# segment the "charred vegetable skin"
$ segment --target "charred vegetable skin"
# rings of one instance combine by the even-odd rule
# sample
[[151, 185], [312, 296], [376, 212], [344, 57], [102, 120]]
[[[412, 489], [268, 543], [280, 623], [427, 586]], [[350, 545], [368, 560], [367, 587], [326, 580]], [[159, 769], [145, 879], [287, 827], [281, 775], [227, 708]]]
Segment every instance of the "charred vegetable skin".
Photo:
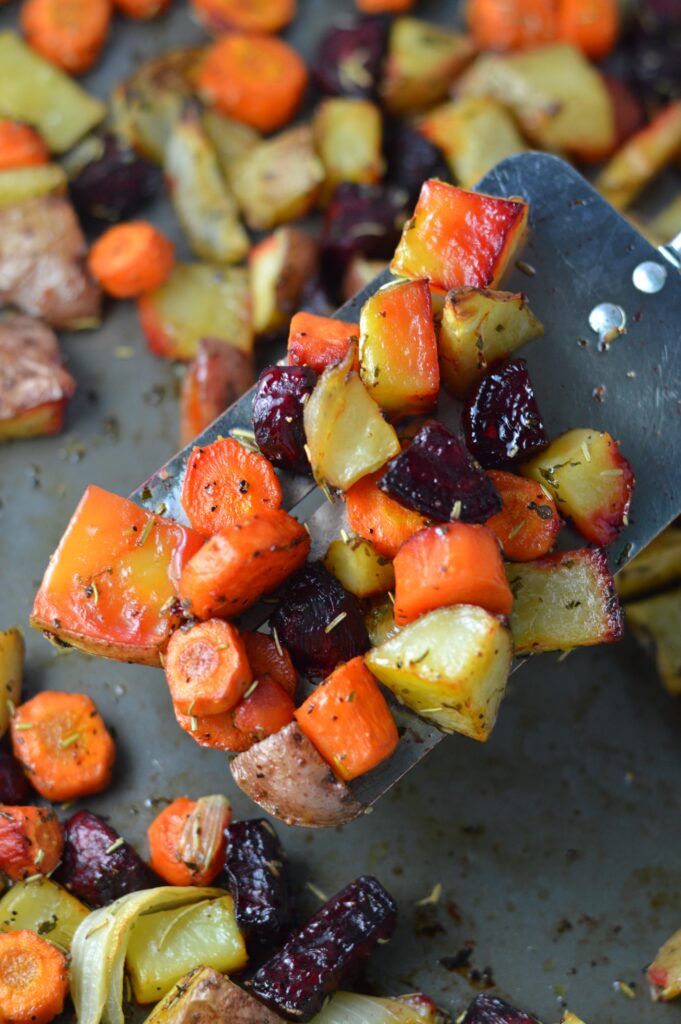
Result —
[[31, 788], [21, 768], [19, 761], [9, 753], [2, 751], [0, 755], [0, 804], [11, 805], [22, 805], [28, 802]]
[[388, 463], [387, 471], [378, 483], [381, 490], [406, 507], [437, 521], [459, 520], [463, 522], [480, 523], [502, 510], [501, 500], [491, 481], [476, 465], [459, 439], [437, 421], [421, 427], [408, 448]]
[[83, 219], [110, 223], [122, 221], [131, 217], [156, 195], [162, 180], [162, 171], [146, 160], [114, 135], [107, 134], [94, 142], [93, 158], [80, 166], [70, 179], [70, 195], [76, 209]]
[[326, 995], [337, 988], [343, 980], [360, 968], [378, 942], [390, 938], [396, 926], [397, 908], [392, 898], [373, 876], [361, 876], [332, 898], [303, 926], [290, 937], [284, 946], [257, 971], [251, 982], [252, 991], [274, 1009], [292, 1019], [306, 1022], [320, 1009]]
[[294, 665], [300, 672], [315, 677], [325, 677], [340, 663], [364, 653], [370, 645], [359, 603], [321, 563], [313, 563], [303, 567], [286, 585], [278, 607], [270, 621], [281, 642], [290, 652]]
[[272, 826], [262, 818], [232, 823], [226, 830], [227, 842], [224, 873], [235, 904], [236, 919], [248, 942], [249, 949], [277, 946], [291, 929], [294, 910], [284, 850]]
[[547, 447], [548, 439], [530, 379], [525, 360], [519, 359], [487, 374], [472, 394], [463, 412], [462, 423], [468, 448], [485, 468], [496, 468], [527, 459]]
[[158, 878], [139, 856], [134, 848], [100, 817], [89, 811], [79, 811], [66, 822], [63, 858], [56, 879], [78, 898], [93, 907], [103, 906], [129, 893], [153, 887], [159, 884]]
[[462, 1020], [462, 1024], [538, 1024], [536, 1018], [514, 1007], [497, 997], [485, 994], [481, 994], [473, 1000]]
[[273, 366], [261, 373], [253, 403], [253, 427], [256, 441], [261, 451], [274, 466], [305, 474], [310, 474], [309, 462], [305, 451], [305, 434], [303, 420], [304, 403], [313, 391], [318, 376], [308, 366]]

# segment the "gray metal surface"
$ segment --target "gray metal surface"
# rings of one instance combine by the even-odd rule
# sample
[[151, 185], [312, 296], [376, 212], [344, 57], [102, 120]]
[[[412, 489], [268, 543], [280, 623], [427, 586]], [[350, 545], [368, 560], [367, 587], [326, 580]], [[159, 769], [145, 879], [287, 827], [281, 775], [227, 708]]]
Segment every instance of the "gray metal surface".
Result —
[[[293, 858], [304, 912], [317, 906], [306, 881], [330, 893], [360, 871], [373, 870], [398, 898], [402, 916], [396, 940], [373, 959], [367, 981], [384, 993], [425, 988], [454, 1014], [476, 993], [467, 977], [438, 965], [438, 960], [472, 944], [471, 966], [492, 969], [498, 993], [535, 1012], [547, 1024], [560, 1018], [560, 998], [590, 1024], [649, 1024], [678, 1020], [679, 1007], [652, 1006], [645, 993], [641, 971], [663, 939], [681, 924], [681, 713], [662, 692], [651, 665], [628, 640], [614, 649], [576, 653], [560, 664], [552, 655], [534, 661], [513, 678], [493, 740], [484, 747], [457, 736], [442, 745], [379, 804], [373, 814], [333, 834], [278, 827]], [[0, 447], [0, 625], [26, 624], [35, 586], [85, 484], [94, 482], [125, 495], [174, 451], [177, 437], [174, 369], [146, 352], [132, 307], [117, 303], [100, 332], [66, 337], [65, 346], [80, 387], [63, 437]], [[200, 749], [176, 729], [161, 672], [91, 659], [79, 654], [59, 655], [36, 634], [29, 634], [26, 694], [45, 688], [90, 691], [118, 736], [119, 762], [112, 790], [88, 802], [145, 851], [145, 828], [164, 799], [222, 790], [233, 800], [236, 816], [250, 816], [253, 808], [231, 783], [224, 756]], [[201, 37], [180, 3], [172, 17], [148, 26], [118, 25], [112, 47], [92, 83], [102, 95], [144, 55]], [[302, 0], [295, 44], [310, 51], [328, 15], [351, 10], [351, 2]], [[604, 360], [622, 359], [622, 370], [639, 368], [638, 324], [605, 355], [585, 349], [584, 399]], [[552, 413], [552, 393], [568, 385], [560, 366], [540, 377], [540, 343], [526, 350], [551, 430], [563, 425]], [[639, 407], [637, 382], [624, 381], [631, 394], [629, 418], [638, 432], [646, 430], [651, 410]], [[662, 483], [678, 471], [661, 423]], [[575, 299], [574, 274], [569, 272], [553, 299], [567, 309]], [[454, 4], [424, 2], [418, 10], [446, 22]], [[589, 422], [612, 426], [615, 402], [613, 393]], [[433, 912], [414, 906], [440, 882], [444, 893]], [[167, 208], [162, 202], [153, 217], [180, 239]], [[637, 998], [631, 1001], [612, 985], [619, 980], [637, 983]], [[116, 356], [120, 346], [135, 349], [131, 359]], [[0, 28], [12, 22], [13, 12], [0, 13]], [[608, 253], [602, 257], [618, 273]]]

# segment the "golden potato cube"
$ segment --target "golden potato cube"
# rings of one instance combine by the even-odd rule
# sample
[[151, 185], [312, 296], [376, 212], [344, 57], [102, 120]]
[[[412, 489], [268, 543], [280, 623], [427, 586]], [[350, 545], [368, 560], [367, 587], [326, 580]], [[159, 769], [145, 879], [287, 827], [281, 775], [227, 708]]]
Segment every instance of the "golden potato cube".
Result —
[[308, 233], [294, 227], [286, 226], [279, 229], [252, 248], [249, 258], [249, 272], [253, 309], [253, 325], [256, 336], [282, 329], [297, 309], [304, 286], [316, 270], [318, 258], [318, 244]]
[[626, 621], [639, 641], [647, 648], [655, 659], [658, 673], [666, 690], [673, 696], [681, 695], [681, 587], [672, 591], [626, 605], [625, 609]]
[[641, 596], [681, 580], [681, 528], [672, 526], [662, 532], [630, 562], [620, 570], [616, 578], [616, 585], [618, 594], [622, 600]]
[[363, 598], [387, 592], [394, 587], [395, 579], [391, 560], [381, 555], [368, 540], [358, 537], [349, 537], [345, 539], [336, 539], [331, 542], [324, 558], [324, 565], [341, 583], [346, 590], [358, 597]]
[[38, 877], [33, 880], [16, 882], [0, 901], [0, 932], [11, 932], [26, 929], [36, 933], [69, 953], [74, 935], [79, 925], [90, 913], [89, 909], [64, 888], [45, 877]]
[[0, 208], [12, 206], [29, 199], [50, 194], [63, 194], [67, 188], [67, 174], [59, 164], [47, 164], [40, 166], [31, 166], [8, 170], [0, 171]]
[[317, 108], [313, 124], [313, 136], [317, 152], [324, 166], [326, 177], [323, 193], [327, 201], [338, 184], [345, 182], [365, 184], [375, 184], [382, 177], [384, 166], [382, 151], [382, 114], [375, 104], [366, 100], [337, 97], [323, 100]]
[[384, 78], [381, 88], [382, 97], [388, 110], [395, 115], [404, 114], [422, 110], [445, 99], [451, 82], [474, 56], [476, 48], [468, 36], [422, 20], [409, 17], [402, 17], [394, 19], [390, 32]]
[[0, 738], [6, 732], [15, 708], [21, 701], [25, 646], [23, 635], [19, 629], [15, 627], [4, 631], [0, 632]]
[[216, 153], [223, 174], [228, 178], [232, 167], [237, 161], [247, 155], [262, 139], [261, 135], [252, 127], [228, 117], [211, 108], [207, 108], [202, 113], [202, 122], [204, 130]]

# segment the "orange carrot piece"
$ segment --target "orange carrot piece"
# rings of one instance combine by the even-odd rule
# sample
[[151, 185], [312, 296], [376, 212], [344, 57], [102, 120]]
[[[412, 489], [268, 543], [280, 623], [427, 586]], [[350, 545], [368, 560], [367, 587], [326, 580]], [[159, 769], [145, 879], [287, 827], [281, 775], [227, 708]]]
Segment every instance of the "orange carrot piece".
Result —
[[192, 614], [201, 619], [237, 616], [257, 601], [262, 595], [275, 589], [293, 572], [303, 564], [310, 550], [310, 537], [306, 529], [282, 509], [273, 512], [257, 515], [226, 528], [209, 540], [185, 566], [180, 581], [179, 592]]
[[514, 561], [527, 561], [544, 556], [552, 550], [563, 524], [554, 501], [537, 483], [505, 471], [491, 470], [487, 472], [502, 500], [503, 506], [501, 511], [486, 521], [485, 526], [494, 532], [500, 542], [505, 558]]
[[[342, 361], [347, 354], [351, 345], [359, 340], [360, 325], [300, 311], [291, 319], [288, 343], [288, 363], [292, 365], [308, 365], [319, 374], [328, 366]], [[358, 359], [355, 368], [360, 369]]]
[[175, 251], [172, 242], [161, 232], [150, 223], [143, 221], [136, 221], [112, 226], [93, 244], [89, 256], [89, 268], [92, 275], [101, 285], [107, 293], [117, 298], [126, 299], [135, 298], [160, 286], [167, 280], [175, 262]]
[[65, 1001], [69, 991], [69, 975], [66, 957], [59, 949], [33, 931], [21, 930], [0, 934], [0, 1020], [5, 1024], [47, 1024], [63, 1011]]
[[304, 62], [294, 50], [278, 38], [256, 34], [234, 32], [222, 37], [207, 51], [198, 73], [197, 90], [204, 101], [218, 110], [263, 132], [272, 132], [288, 123], [297, 111], [306, 88], [308, 76]]
[[468, 25], [475, 42], [480, 49], [510, 50], [540, 45], [555, 41], [557, 34], [557, 0], [469, 0], [467, 7]]
[[183, 381], [180, 402], [180, 447], [191, 444], [216, 418], [254, 383], [255, 377], [252, 356], [217, 338], [203, 338], [199, 341], [197, 354], [189, 365]]
[[135, 20], [149, 20], [159, 15], [167, 10], [170, 6], [171, 0], [113, 0], [115, 8], [124, 15]]
[[270, 462], [258, 452], [250, 451], [233, 438], [222, 438], [204, 447], [195, 447], [187, 463], [180, 502], [192, 526], [206, 536], [211, 536], [223, 529], [253, 515], [277, 510], [281, 506], [282, 494], [277, 476]]
[[587, 57], [598, 61], [604, 59], [613, 49], [617, 41], [619, 33], [619, 14], [617, 0], [559, 0], [558, 36], [562, 41], [576, 45]]
[[205, 748], [218, 750], [228, 753], [238, 753], [246, 751], [253, 745], [253, 740], [234, 725], [234, 709], [223, 714], [198, 716], [184, 714], [177, 706], [173, 704], [173, 709], [177, 723], [196, 743]]
[[110, 784], [116, 751], [114, 742], [101, 717], [93, 700], [88, 695], [51, 691], [43, 691], [19, 707], [11, 720], [11, 732], [14, 755], [22, 764], [32, 784], [41, 795], [54, 802], [69, 801], [100, 792]]
[[396, 586], [394, 611], [396, 624], [401, 626], [438, 607], [459, 604], [477, 605], [494, 614], [509, 615], [512, 607], [512, 594], [506, 578], [498, 543], [494, 534], [484, 526], [471, 524], [451, 523], [425, 528], [405, 543], [394, 560]]
[[288, 651], [284, 646], [275, 642], [272, 636], [257, 632], [245, 632], [242, 636], [251, 670], [254, 679], [260, 679], [267, 674], [277, 683], [293, 698], [297, 685], [297, 674]]
[[366, 667], [362, 657], [356, 657], [336, 669], [309, 697], [296, 712], [295, 717], [302, 731], [342, 779], [351, 780], [371, 770], [391, 755], [397, 746], [398, 734], [395, 723], [386, 701], [374, 677]]
[[4, 118], [0, 122], [0, 171], [29, 166], [43, 165], [49, 162], [49, 151], [37, 131], [28, 125]]
[[21, 25], [30, 45], [49, 61], [70, 74], [78, 75], [88, 70], [97, 61], [108, 34], [111, 16], [111, 0], [25, 0], [21, 9]]
[[219, 830], [220, 838], [209, 852], [206, 863], [199, 863], [191, 842], [186, 842], [194, 832], [199, 845], [209, 837], [202, 833], [201, 807], [202, 801], [194, 801], [185, 797], [181, 797], [174, 800], [153, 820], [148, 829], [151, 867], [167, 884], [181, 886], [187, 885], [206, 886], [213, 882], [223, 867], [226, 842], [224, 831], [231, 817], [230, 805], [225, 801]]
[[253, 687], [234, 710], [234, 725], [251, 740], [251, 745], [277, 732], [294, 720], [295, 705], [291, 697], [284, 688], [266, 674], [254, 682]]
[[427, 520], [416, 512], [405, 508], [378, 488], [377, 482], [383, 474], [383, 470], [363, 477], [346, 492], [346, 509], [349, 523], [354, 532], [372, 543], [381, 555], [388, 558], [394, 558], [401, 546], [412, 536], [427, 525]]
[[287, 26], [296, 16], [296, 0], [192, 0], [192, 8], [198, 20], [209, 31], [217, 34], [230, 30], [266, 33], [277, 33]]
[[227, 712], [238, 703], [253, 681], [244, 643], [235, 627], [220, 619], [199, 623], [186, 630], [176, 630], [171, 637], [165, 657], [165, 672], [174, 705], [189, 715], [209, 715]]
[[404, 13], [414, 8], [415, 0], [356, 0], [357, 7], [361, 12], [366, 14], [397, 13]]
[[63, 848], [63, 830], [52, 809], [29, 806], [14, 806], [0, 805], [0, 869], [13, 881], [19, 881], [38, 874], [47, 875], [54, 870], [61, 859]]

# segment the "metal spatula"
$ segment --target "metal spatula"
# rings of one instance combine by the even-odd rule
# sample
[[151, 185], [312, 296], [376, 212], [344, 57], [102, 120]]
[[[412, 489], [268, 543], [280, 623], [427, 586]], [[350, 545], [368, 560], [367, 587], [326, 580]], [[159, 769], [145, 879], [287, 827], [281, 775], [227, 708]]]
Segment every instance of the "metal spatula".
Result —
[[[621, 567], [681, 513], [681, 247], [673, 243], [657, 252], [571, 167], [554, 156], [536, 153], [516, 156], [499, 164], [478, 184], [478, 191], [505, 197], [520, 196], [530, 203], [528, 240], [516, 266], [503, 282], [503, 288], [527, 293], [532, 308], [546, 326], [545, 338], [521, 351], [526, 357], [550, 438], [574, 426], [606, 430], [618, 439], [636, 474], [637, 482], [629, 523], [610, 555], [614, 570]], [[443, 738], [443, 734], [404, 707], [393, 705], [403, 736], [394, 755], [377, 769], [352, 784], [353, 793], [364, 806], [373, 803]], [[309, 478], [288, 476], [282, 479], [285, 507], [312, 528], [314, 557], [319, 556], [344, 523], [342, 501], [331, 506]], [[185, 464], [192, 446], [185, 447], [131, 496], [141, 505], [186, 522], [179, 500]], [[201, 445], [251, 427], [252, 389], [212, 424], [194, 443]], [[390, 278], [387, 272], [338, 310], [337, 318], [356, 322], [365, 299]], [[437, 415], [458, 428], [457, 403], [447, 402]], [[265, 621], [269, 612], [263, 608], [248, 613], [249, 629]]]

